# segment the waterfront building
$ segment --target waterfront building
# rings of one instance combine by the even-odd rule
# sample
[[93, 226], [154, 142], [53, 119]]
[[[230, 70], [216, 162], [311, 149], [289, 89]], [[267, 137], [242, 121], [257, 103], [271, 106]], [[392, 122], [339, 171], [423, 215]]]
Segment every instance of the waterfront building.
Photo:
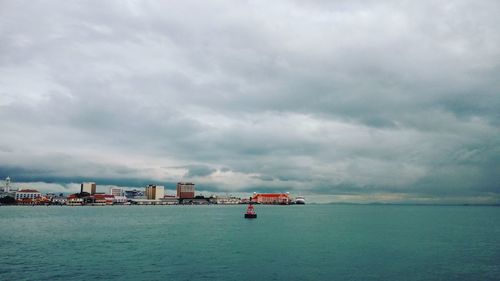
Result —
[[122, 188], [116, 187], [110, 187], [109, 192], [109, 194], [115, 196], [115, 197], [118, 196], [124, 196], [124, 192]]
[[47, 193], [44, 195], [47, 199], [51, 200], [52, 198], [56, 197], [56, 194], [54, 193]]
[[160, 199], [161, 203], [167, 205], [175, 205], [179, 204], [179, 200], [174, 196], [169, 195], [165, 195], [164, 198]]
[[84, 201], [84, 198], [80, 197], [79, 194], [72, 194], [68, 196], [67, 200], [67, 204], [70, 205], [74, 206], [75, 205], [83, 205]]
[[92, 195], [96, 193], [96, 183], [92, 182], [81, 183], [81, 188], [80, 192], [82, 193], [84, 192], [88, 193]]
[[15, 192], [15, 199], [18, 200], [29, 199], [34, 200], [42, 197], [41, 193], [37, 190], [33, 189], [23, 189]]
[[190, 199], [195, 197], [195, 185], [194, 183], [184, 182], [178, 182], [177, 185], [177, 197], [181, 199]]
[[251, 197], [249, 198], [243, 198], [240, 200], [240, 204], [249, 204], [251, 201]]
[[50, 201], [52, 204], [59, 205], [63, 205], [67, 204], [68, 201], [66, 197], [62, 196], [55, 196], [51, 198], [50, 197]]
[[106, 204], [106, 199], [99, 195], [90, 195], [92, 196], [87, 196], [83, 197], [83, 204], [86, 205], [98, 206], [102, 206]]
[[145, 199], [141, 198], [135, 198], [130, 200], [131, 204], [136, 205], [156, 205], [160, 203], [160, 201], [156, 200]]
[[236, 197], [230, 196], [220, 197], [218, 196], [214, 198], [216, 200], [214, 200], [216, 204], [239, 204], [241, 200], [241, 199]]
[[292, 200], [288, 193], [265, 193], [257, 194], [259, 193], [254, 193], [254, 194], [251, 201], [255, 203], [264, 204], [289, 204], [293, 201]]
[[93, 205], [112, 205], [114, 200], [114, 195], [104, 194], [99, 193], [101, 194], [96, 194], [88, 198], [88, 202], [86, 203], [89, 203]]
[[29, 205], [38, 204], [48, 204], [49, 200], [41, 194], [38, 190], [32, 189], [23, 189], [15, 192], [15, 200], [16, 200], [18, 204], [31, 204]]
[[128, 198], [124, 196], [114, 196], [113, 203], [116, 204], [127, 204], [128, 202]]
[[212, 198], [206, 198], [202, 196], [197, 196], [194, 198], [178, 198], [179, 204], [188, 205], [202, 205], [213, 204]]
[[164, 186], [150, 185], [148, 185], [145, 190], [145, 195], [148, 200], [158, 200], [163, 198], [164, 196]]
[[175, 201], [167, 200], [164, 199], [166, 198], [163, 198], [155, 200], [146, 199], [134, 198], [135, 199], [130, 199], [130, 204], [137, 205], [171, 205], [178, 204], [178, 203], [176, 198]]
[[135, 189], [133, 190], [125, 190], [124, 192], [126, 197], [131, 199], [132, 198], [136, 198], [140, 199], [140, 198], [144, 197], [144, 191]]
[[5, 180], [4, 193], [10, 193], [10, 185], [11, 181], [10, 177], [7, 177]]
[[9, 197], [15, 198], [15, 196], [16, 190], [13, 190], [11, 187], [11, 181], [10, 177], [7, 177], [5, 180], [5, 185], [4, 183], [3, 189], [0, 190], [0, 198]]

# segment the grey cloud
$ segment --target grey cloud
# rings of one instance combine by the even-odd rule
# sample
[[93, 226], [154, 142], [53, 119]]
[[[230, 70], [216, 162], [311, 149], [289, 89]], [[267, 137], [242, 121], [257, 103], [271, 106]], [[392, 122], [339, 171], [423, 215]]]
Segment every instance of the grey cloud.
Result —
[[209, 167], [210, 166], [200, 165], [186, 165], [188, 166], [184, 166], [181, 168], [186, 168], [188, 171], [186, 175], [186, 177], [190, 178], [195, 177], [201, 177], [208, 176], [212, 174], [217, 171], [217, 169]]
[[[30, 171], [31, 177], [53, 177], [67, 180], [91, 177], [110, 180], [175, 182], [182, 177], [174, 167], [188, 169], [186, 177], [194, 177], [209, 190], [300, 190], [305, 192], [334, 194], [390, 192], [434, 196], [476, 196], [498, 192], [500, 99], [498, 93], [500, 35], [497, 30], [500, 5], [495, 1], [472, 3], [468, 1], [440, 2], [427, 1], [395, 4], [390, 1], [290, 1], [234, 3], [228, 1], [199, 3], [194, 1], [172, 2], [57, 2], [49, 3], [10, 1], [0, 3], [0, 125], [3, 129], [0, 145], [0, 166], [5, 174]], [[235, 175], [243, 177], [239, 187], [227, 178]], [[219, 183], [210, 182], [208, 178], [218, 171]]]
[[275, 179], [271, 176], [267, 175], [261, 175], [259, 176], [253, 176], [252, 178], [258, 179], [264, 181], [272, 181]]

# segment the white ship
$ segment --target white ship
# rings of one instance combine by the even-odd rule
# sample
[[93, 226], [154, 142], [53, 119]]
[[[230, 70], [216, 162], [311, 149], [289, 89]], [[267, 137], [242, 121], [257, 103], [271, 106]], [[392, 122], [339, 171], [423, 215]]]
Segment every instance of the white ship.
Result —
[[305, 200], [304, 197], [300, 196], [298, 196], [297, 198], [296, 196], [295, 203], [296, 204], [305, 204]]

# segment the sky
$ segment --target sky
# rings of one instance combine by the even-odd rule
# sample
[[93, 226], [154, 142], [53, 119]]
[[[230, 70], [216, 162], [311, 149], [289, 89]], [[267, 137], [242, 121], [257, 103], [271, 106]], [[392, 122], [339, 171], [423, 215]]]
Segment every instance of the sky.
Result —
[[0, 178], [11, 177], [15, 185], [36, 187], [42, 191], [77, 191], [79, 182], [94, 181], [103, 186], [113, 185], [131, 188], [153, 183], [173, 189], [177, 181], [194, 181], [197, 190], [209, 193], [287, 192], [304, 195], [317, 202], [467, 203], [500, 204], [500, 2], [495, 0], [473, 1], [164, 1], [0, 1]]

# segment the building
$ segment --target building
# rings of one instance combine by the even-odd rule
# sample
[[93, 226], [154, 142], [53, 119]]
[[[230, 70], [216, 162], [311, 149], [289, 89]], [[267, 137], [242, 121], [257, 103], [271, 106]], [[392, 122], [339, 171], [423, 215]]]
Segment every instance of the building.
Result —
[[96, 183], [92, 182], [86, 182], [88, 183], [83, 183], [81, 184], [81, 188], [80, 192], [82, 193], [84, 192], [88, 193], [92, 195], [96, 193]]
[[145, 195], [148, 200], [158, 200], [163, 198], [164, 196], [164, 186], [150, 185], [148, 185], [145, 190]]
[[10, 177], [7, 177], [5, 180], [4, 193], [10, 193], [10, 185], [11, 181]]
[[48, 201], [49, 204], [56, 205], [66, 205], [67, 201], [67, 197], [64, 196], [63, 193], [59, 193], [58, 195], [54, 193], [47, 193], [46, 192], [45, 197]]
[[83, 199], [83, 204], [86, 205], [99, 206], [103, 206], [107, 204], [107, 199], [105, 198], [105, 194], [94, 194], [96, 195], [84, 196]]
[[124, 196], [124, 192], [122, 188], [116, 187], [110, 187], [109, 192], [110, 195], [117, 196]]
[[177, 184], [177, 197], [181, 199], [187, 199], [194, 198], [195, 196], [195, 185], [194, 183], [190, 183], [184, 182], [186, 183], [180, 182], [178, 183]]
[[15, 199], [18, 200], [29, 199], [34, 200], [42, 197], [41, 193], [37, 190], [33, 189], [24, 189], [17, 191], [15, 194]]
[[116, 196], [112, 195], [114, 196], [113, 204], [127, 204], [128, 202], [128, 198], [124, 196]]
[[57, 196], [50, 198], [50, 202], [53, 204], [58, 205], [66, 205], [68, 201], [68, 199], [66, 197], [62, 196]]
[[171, 195], [165, 195], [163, 199], [160, 199], [161, 203], [167, 205], [175, 205], [179, 204], [179, 201], [175, 196]]
[[96, 194], [92, 196], [90, 196], [91, 204], [94, 205], [112, 205], [114, 202], [114, 197], [113, 195], [105, 194]]
[[35, 205], [42, 204], [49, 204], [50, 202], [46, 197], [42, 196], [42, 195], [38, 190], [32, 189], [21, 189], [23, 190], [16, 191], [15, 194], [15, 199], [17, 202], [17, 204], [31, 204], [29, 205], [37, 204]]
[[223, 197], [216, 196], [213, 201], [216, 201], [213, 203], [218, 204], [223, 204], [227, 205], [234, 204], [240, 204], [241, 199], [236, 197], [230, 196], [221, 196]]
[[0, 198], [9, 197], [15, 198], [15, 194], [17, 190], [12, 189], [11, 186], [11, 181], [10, 177], [7, 177], [5, 180], [5, 186], [4, 184], [3, 189], [0, 190]]
[[84, 199], [82, 196], [81, 198], [79, 194], [72, 194], [67, 197], [67, 204], [71, 206], [79, 205], [83, 205], [84, 203]]
[[264, 204], [285, 204], [283, 205], [289, 204], [293, 201], [292, 200], [288, 193], [265, 193], [261, 194], [255, 193], [254, 194], [251, 201], [255, 203]]
[[133, 190], [125, 190], [124, 192], [126, 197], [131, 199], [134, 198], [140, 199], [144, 199], [144, 191], [135, 189]]

